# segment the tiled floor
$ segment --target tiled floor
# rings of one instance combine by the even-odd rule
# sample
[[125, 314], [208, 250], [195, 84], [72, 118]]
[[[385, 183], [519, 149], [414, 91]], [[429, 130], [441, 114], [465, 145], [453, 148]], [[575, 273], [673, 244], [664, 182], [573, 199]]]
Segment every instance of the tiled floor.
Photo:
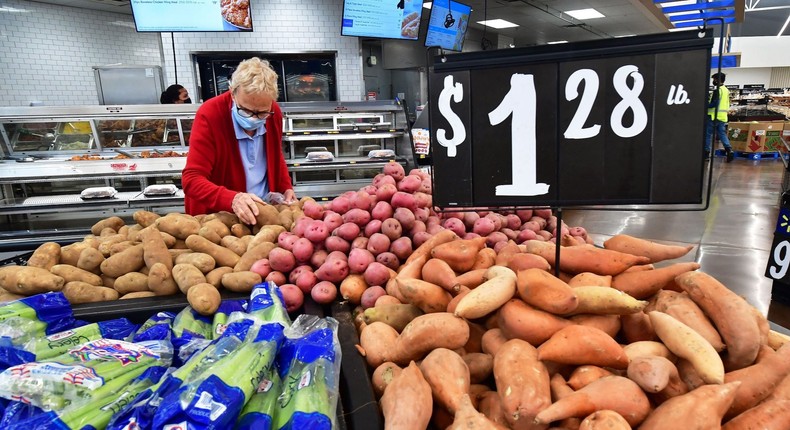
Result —
[[731, 163], [724, 163], [723, 157], [715, 157], [710, 205], [706, 211], [678, 212], [564, 210], [563, 218], [568, 225], [585, 227], [598, 245], [618, 232], [661, 242], [695, 244], [696, 248], [680, 261], [699, 261], [702, 270], [710, 274], [754, 305], [773, 322], [785, 327], [790, 327], [790, 306], [771, 300], [773, 281], [764, 276], [779, 209], [784, 165], [780, 159], [768, 159], [756, 160], [737, 158]]

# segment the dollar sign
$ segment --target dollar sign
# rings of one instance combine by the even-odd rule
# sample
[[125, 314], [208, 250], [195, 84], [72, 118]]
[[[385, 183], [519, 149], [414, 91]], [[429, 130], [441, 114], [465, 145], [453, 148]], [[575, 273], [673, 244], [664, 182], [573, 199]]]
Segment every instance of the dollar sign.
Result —
[[460, 83], [453, 83], [453, 75], [447, 75], [444, 80], [444, 87], [439, 96], [438, 104], [440, 113], [447, 121], [452, 129], [453, 139], [447, 139], [446, 134], [446, 130], [441, 128], [437, 130], [437, 139], [440, 144], [447, 149], [447, 157], [455, 157], [457, 154], [456, 146], [460, 145], [466, 138], [466, 131], [464, 125], [461, 120], [452, 109], [450, 105], [451, 98], [456, 103], [463, 101], [463, 85]]

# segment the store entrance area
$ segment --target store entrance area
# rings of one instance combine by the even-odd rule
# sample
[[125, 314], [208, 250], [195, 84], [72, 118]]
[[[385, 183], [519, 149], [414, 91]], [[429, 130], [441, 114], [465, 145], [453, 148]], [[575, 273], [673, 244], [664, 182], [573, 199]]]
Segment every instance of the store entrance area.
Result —
[[785, 327], [790, 327], [790, 306], [771, 300], [772, 281], [764, 275], [780, 205], [784, 165], [780, 159], [766, 159], [756, 160], [737, 158], [731, 163], [724, 163], [724, 157], [715, 157], [710, 207], [706, 211], [668, 212], [628, 211], [597, 211], [565, 210], [562, 215], [566, 223], [575, 226], [584, 226], [598, 245], [615, 234], [623, 233], [664, 243], [693, 244], [696, 248], [679, 261], [697, 261], [701, 266], [701, 270], [711, 275], [752, 304], [773, 322]]

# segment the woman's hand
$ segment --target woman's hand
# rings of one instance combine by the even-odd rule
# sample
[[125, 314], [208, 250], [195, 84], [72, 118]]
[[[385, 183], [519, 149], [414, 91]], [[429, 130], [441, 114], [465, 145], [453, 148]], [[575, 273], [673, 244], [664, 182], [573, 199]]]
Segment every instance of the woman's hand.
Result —
[[263, 204], [265, 204], [259, 196], [248, 193], [242, 193], [240, 192], [234, 196], [232, 203], [232, 210], [238, 217], [240, 221], [248, 225], [255, 225], [257, 221], [256, 217], [259, 213], [256, 202]]
[[288, 189], [283, 193], [284, 199], [285, 204], [290, 204], [294, 203], [298, 201], [293, 190], [294, 189]]

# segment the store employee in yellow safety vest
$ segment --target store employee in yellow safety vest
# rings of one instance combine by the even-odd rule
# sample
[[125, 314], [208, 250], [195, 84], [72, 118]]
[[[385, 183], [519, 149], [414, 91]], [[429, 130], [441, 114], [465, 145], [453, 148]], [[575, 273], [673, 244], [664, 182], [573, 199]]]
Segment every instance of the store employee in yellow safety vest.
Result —
[[705, 159], [709, 158], [711, 150], [711, 145], [714, 127], [715, 127], [716, 133], [725, 149], [727, 163], [731, 162], [734, 156], [732, 150], [729, 139], [727, 135], [726, 127], [728, 120], [728, 112], [730, 104], [729, 91], [724, 85], [726, 76], [724, 73], [717, 73], [712, 75], [713, 85], [716, 87], [712, 93], [708, 106], [708, 115], [706, 119], [706, 126], [704, 147], [705, 151]]

